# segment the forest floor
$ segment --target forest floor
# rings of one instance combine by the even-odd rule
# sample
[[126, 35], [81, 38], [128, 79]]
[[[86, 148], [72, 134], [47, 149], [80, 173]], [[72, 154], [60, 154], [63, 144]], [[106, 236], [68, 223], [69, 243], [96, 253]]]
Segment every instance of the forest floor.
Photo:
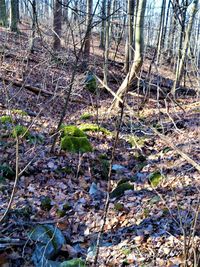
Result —
[[[116, 134], [116, 127], [120, 114], [107, 112], [114, 97], [100, 87], [98, 95], [88, 92], [84, 85], [86, 73], [79, 64], [71, 98], [64, 121], [66, 125], [81, 125], [87, 123], [99, 124], [111, 133], [87, 131], [87, 135], [94, 151], [81, 155], [60, 150], [60, 135], [57, 142], [54, 153], [50, 153], [54, 133], [63, 109], [65, 96], [69, 86], [74, 66], [73, 50], [62, 49], [59, 56], [62, 61], [55, 57], [38, 41], [35, 53], [30, 55], [28, 51], [29, 42], [26, 34], [17, 35], [0, 29], [0, 116], [11, 115], [13, 121], [0, 124], [0, 199], [0, 218], [7, 208], [14, 184], [16, 161], [16, 141], [11, 133], [14, 125], [22, 125], [28, 127], [31, 138], [20, 138], [18, 163], [19, 172], [26, 168], [19, 178], [11, 208], [6, 219], [0, 226], [0, 266], [34, 266], [33, 260], [42, 266], [37, 248], [47, 247], [55, 237], [46, 240], [42, 238], [50, 225], [56, 238], [58, 228], [66, 240], [58, 250], [49, 254], [43, 251], [43, 266], [57, 266], [61, 262], [71, 259], [81, 258], [87, 261], [87, 266], [92, 266], [98, 234], [102, 226], [105, 210], [108, 170]], [[186, 96], [177, 99], [177, 103], [168, 101], [168, 110], [165, 106], [164, 100], [156, 100], [156, 96], [143, 103], [144, 97], [136, 92], [129, 92], [127, 99], [130, 109], [125, 109], [111, 173], [111, 191], [127, 182], [132, 190], [126, 190], [115, 197], [110, 198], [110, 203], [102, 237], [101, 236], [98, 266], [180, 266], [198, 266], [200, 238], [199, 208], [200, 194], [200, 175], [197, 169], [180, 155], [179, 149], [200, 165], [200, 103], [197, 96]], [[115, 92], [124, 77], [121, 66], [112, 63], [109, 67], [109, 87]], [[102, 52], [94, 42], [91, 65], [98, 77], [102, 77]], [[175, 78], [170, 66], [164, 64], [158, 68], [160, 76], [170, 79]], [[31, 92], [28, 88], [41, 88], [45, 94]], [[5, 172], [2, 166], [9, 166], [11, 175]], [[40, 235], [34, 237], [33, 230], [38, 227]], [[150, 60], [146, 59], [143, 70], [147, 70]], [[159, 77], [158, 73], [154, 73], [152, 80]], [[163, 135], [155, 134], [153, 127]], [[174, 144], [179, 150], [171, 149]], [[185, 256], [188, 260], [185, 265]]]

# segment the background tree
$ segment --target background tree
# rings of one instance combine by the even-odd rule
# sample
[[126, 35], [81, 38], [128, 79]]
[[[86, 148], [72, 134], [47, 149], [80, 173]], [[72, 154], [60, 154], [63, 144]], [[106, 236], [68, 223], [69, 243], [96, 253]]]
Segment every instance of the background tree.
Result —
[[102, 22], [101, 23], [100, 39], [100, 48], [103, 48], [101, 49], [105, 48], [105, 33], [106, 17], [106, 0], [102, 0], [101, 15]]
[[127, 5], [128, 11], [127, 9], [128, 17], [128, 22], [127, 39], [127, 43], [125, 51], [125, 72], [127, 73], [129, 72], [129, 68], [132, 60], [133, 60], [133, 50], [134, 52], [133, 41], [134, 34], [133, 32], [134, 14], [134, 9], [135, 1], [133, 0], [128, 0], [128, 7]]
[[37, 16], [36, 5], [36, 0], [32, 0], [31, 4], [32, 6], [32, 30], [30, 42], [30, 52], [33, 53], [34, 49], [34, 42], [36, 31]]
[[10, 30], [14, 32], [18, 32], [18, 28], [19, 14], [19, 2], [15, 0], [11, 0], [10, 13]]
[[53, 22], [53, 23], [54, 38], [53, 47], [56, 51], [57, 50], [61, 48], [61, 38], [62, 22], [62, 6], [60, 2], [60, 0], [54, 0], [54, 5]]
[[137, 75], [141, 68], [143, 62], [144, 44], [144, 38], [143, 34], [144, 30], [144, 18], [147, 0], [139, 0], [137, 10], [137, 17], [135, 31], [135, 50], [134, 61], [129, 72], [119, 88], [116, 94], [118, 98], [115, 97], [115, 98], [112, 104], [111, 108], [115, 107], [119, 107], [119, 102], [120, 104], [119, 98], [121, 98], [121, 100], [127, 91], [128, 91], [132, 84], [135, 79], [137, 79]]
[[92, 16], [93, 0], [87, 0], [87, 4], [86, 19], [86, 30], [85, 39], [84, 54], [85, 58], [88, 57], [89, 57], [90, 51], [91, 34], [92, 22], [93, 14]]
[[180, 85], [181, 80], [183, 72], [184, 65], [187, 54], [189, 43], [192, 31], [192, 27], [194, 22], [195, 15], [197, 11], [198, 2], [199, 2], [198, 0], [194, 0], [192, 4], [191, 11], [190, 19], [189, 20], [185, 34], [185, 40], [184, 38], [183, 48], [181, 54], [180, 59], [177, 65], [176, 74], [176, 78], [173, 86], [172, 93], [173, 94], [175, 95], [176, 88]]
[[5, 0], [0, 0], [0, 26], [6, 27], [7, 25], [7, 19], [6, 8], [6, 4]]

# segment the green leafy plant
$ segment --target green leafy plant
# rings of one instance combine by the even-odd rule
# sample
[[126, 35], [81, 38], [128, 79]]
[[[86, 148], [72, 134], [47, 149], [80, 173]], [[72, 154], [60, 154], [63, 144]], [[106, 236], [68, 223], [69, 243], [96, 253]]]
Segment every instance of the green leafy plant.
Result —
[[15, 138], [20, 136], [23, 137], [28, 137], [30, 134], [27, 127], [21, 125], [17, 125], [13, 128], [12, 132], [12, 136]]
[[51, 198], [47, 196], [46, 196], [42, 198], [41, 203], [41, 207], [44, 211], [45, 210], [49, 211], [51, 208], [52, 207], [51, 202]]
[[11, 179], [15, 176], [15, 172], [13, 170], [8, 164], [4, 163], [5, 164], [0, 165], [0, 181], [4, 181], [6, 179]]
[[33, 144], [40, 144], [44, 142], [45, 138], [43, 135], [39, 134], [29, 134], [27, 138], [30, 143]]
[[12, 118], [11, 117], [7, 115], [4, 115], [0, 117], [0, 121], [3, 125], [4, 124], [12, 123]]

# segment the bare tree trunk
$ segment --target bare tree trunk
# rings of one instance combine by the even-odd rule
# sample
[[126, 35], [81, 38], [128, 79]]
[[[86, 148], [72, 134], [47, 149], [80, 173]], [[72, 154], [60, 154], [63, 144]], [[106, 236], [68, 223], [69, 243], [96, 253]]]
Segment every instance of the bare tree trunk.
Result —
[[165, 48], [166, 50], [166, 42], [167, 44], [166, 39], [167, 39], [166, 36], [168, 24], [169, 18], [169, 14], [171, 2], [172, 1], [168, 0], [168, 3], [166, 17], [165, 24], [163, 32], [163, 39], [162, 48]]
[[6, 4], [5, 0], [0, 0], [0, 26], [6, 27], [7, 25], [7, 19], [6, 8]]
[[32, 30], [30, 44], [30, 52], [33, 53], [34, 51], [34, 42], [36, 30], [37, 17], [36, 6], [36, 0], [32, 0], [32, 4], [31, 2], [32, 8]]
[[54, 37], [54, 41], [53, 46], [54, 50], [59, 50], [61, 47], [61, 29], [62, 9], [62, 5], [60, 4], [60, 0], [54, 0], [54, 18], [53, 23]]
[[185, 39], [184, 42], [181, 56], [179, 64], [177, 66], [176, 73], [176, 77], [175, 81], [173, 85], [172, 92], [173, 95], [175, 95], [176, 88], [180, 85], [181, 80], [183, 72], [183, 68], [184, 66], [185, 60], [187, 53], [189, 43], [192, 30], [192, 27], [194, 22], [194, 18], [197, 11], [198, 3], [199, 2], [198, 0], [194, 0], [191, 9], [191, 13], [189, 21], [187, 27], [185, 35]]
[[169, 62], [171, 65], [171, 62], [173, 54], [173, 50], [174, 42], [176, 27], [177, 24], [176, 19], [174, 15], [173, 9], [172, 8], [171, 17], [171, 21], [170, 25], [169, 36], [167, 47], [168, 47], [168, 56]]
[[127, 36], [125, 50], [126, 48], [125, 55], [125, 70], [127, 74], [129, 71], [130, 66], [131, 62], [133, 59], [133, 27], [134, 9], [135, 1], [133, 0], [128, 0], [128, 7], [127, 5], [128, 11], [127, 9], [128, 17], [128, 32]]
[[10, 30], [14, 32], [18, 32], [18, 6], [19, 2], [15, 0], [11, 0], [10, 15]]
[[158, 66], [160, 58], [160, 57], [162, 46], [163, 48], [163, 38], [164, 28], [165, 16], [166, 0], [163, 0], [162, 3], [161, 17], [160, 19], [159, 34], [158, 40], [157, 51], [157, 57], [156, 62]]
[[106, 0], [102, 0], [102, 5], [101, 14], [102, 18], [101, 27], [100, 42], [100, 43], [99, 47], [103, 49], [105, 48], [105, 31], [106, 19], [105, 21], [106, 15]]
[[129, 89], [134, 81], [134, 80], [138, 78], [136, 77], [142, 66], [143, 61], [144, 43], [144, 38], [143, 34], [144, 26], [144, 18], [147, 0], [139, 0], [138, 4], [137, 13], [136, 27], [135, 34], [135, 50], [134, 61], [129, 72], [116, 93], [117, 97], [114, 98], [111, 108], [115, 107], [119, 107], [120, 102], [119, 98], [123, 98], [123, 97]]
[[63, 0], [63, 20], [64, 22], [68, 22], [68, 4], [69, 0]]
[[108, 0], [107, 5], [108, 3], [107, 9], [107, 13], [106, 30], [106, 42], [105, 46], [104, 61], [104, 71], [103, 69], [104, 75], [104, 81], [105, 85], [107, 85], [108, 69], [109, 50], [110, 42], [110, 16], [111, 4], [111, 0]]
[[83, 54], [84, 52], [84, 58], [89, 57], [90, 53], [90, 49], [91, 35], [92, 18], [94, 16], [92, 16], [93, 0], [87, 0], [87, 8], [86, 25], [86, 29], [85, 44]]
[[49, 0], [45, 0], [45, 14], [46, 16], [44, 17], [49, 18], [49, 7], [50, 5]]

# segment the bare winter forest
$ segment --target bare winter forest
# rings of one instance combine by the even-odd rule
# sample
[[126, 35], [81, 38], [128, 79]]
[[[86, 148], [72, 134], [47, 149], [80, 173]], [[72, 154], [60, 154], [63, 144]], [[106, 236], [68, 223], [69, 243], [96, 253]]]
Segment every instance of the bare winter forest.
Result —
[[200, 267], [200, 42], [200, 2], [195, 0], [22, 0], [0, 0], [0, 267], [124, 267]]

